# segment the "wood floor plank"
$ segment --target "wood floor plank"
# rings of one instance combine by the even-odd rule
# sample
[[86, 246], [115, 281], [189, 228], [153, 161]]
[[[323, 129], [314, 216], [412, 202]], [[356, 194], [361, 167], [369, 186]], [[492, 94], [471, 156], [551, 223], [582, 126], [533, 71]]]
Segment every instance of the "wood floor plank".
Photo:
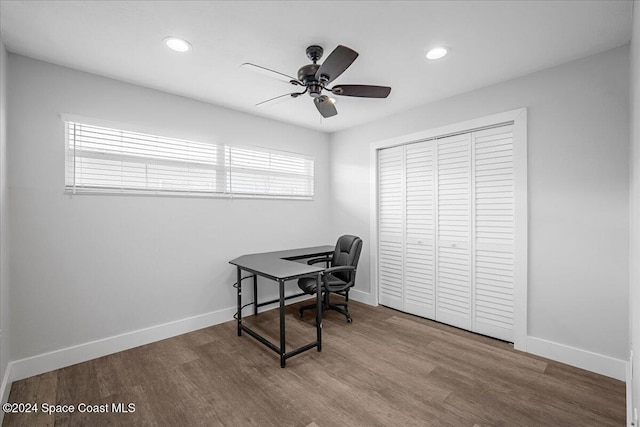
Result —
[[[280, 369], [278, 355], [247, 335], [237, 336], [235, 322], [229, 322], [15, 382], [11, 387], [10, 402], [38, 401], [56, 404], [135, 405], [135, 411], [126, 413], [5, 414], [3, 425], [8, 426], [262, 426], [328, 427], [333, 426], [428, 426], [441, 427], [478, 426], [623, 426], [625, 422], [625, 384], [619, 381], [514, 350], [512, 345], [383, 307], [371, 307], [351, 301], [350, 309], [354, 322], [349, 325], [340, 313], [327, 312], [323, 321], [323, 352], [309, 351], [287, 360], [287, 369]], [[315, 340], [314, 311], [308, 312], [300, 320], [296, 304], [286, 308], [287, 345], [289, 350]], [[279, 320], [277, 309], [244, 318], [246, 322], [277, 344]]]

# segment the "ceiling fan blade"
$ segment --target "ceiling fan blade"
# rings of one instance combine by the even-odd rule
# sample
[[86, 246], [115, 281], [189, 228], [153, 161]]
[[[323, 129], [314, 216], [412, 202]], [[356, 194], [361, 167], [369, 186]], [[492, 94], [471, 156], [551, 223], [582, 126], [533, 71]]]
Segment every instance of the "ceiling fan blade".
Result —
[[255, 104], [256, 108], [258, 106], [262, 106], [266, 104], [273, 105], [278, 104], [295, 98], [300, 95], [298, 94], [300, 93], [287, 93], [289, 94], [280, 95]]
[[340, 44], [336, 49], [335, 48], [322, 64], [316, 73], [316, 79], [329, 83], [334, 80], [344, 72], [355, 60], [359, 54], [353, 50]]
[[333, 103], [328, 96], [323, 95], [314, 99], [314, 103], [321, 115], [325, 118], [331, 117], [337, 115], [337, 111]]
[[378, 98], [386, 98], [389, 94], [392, 88], [383, 86], [361, 85], [340, 85], [332, 88], [331, 92], [336, 95], [349, 96], [355, 97]]
[[255, 72], [264, 76], [276, 79], [287, 83], [291, 83], [293, 81], [297, 83], [300, 83], [297, 78], [288, 75], [265, 67], [250, 63], [244, 63], [240, 65], [241, 68]]

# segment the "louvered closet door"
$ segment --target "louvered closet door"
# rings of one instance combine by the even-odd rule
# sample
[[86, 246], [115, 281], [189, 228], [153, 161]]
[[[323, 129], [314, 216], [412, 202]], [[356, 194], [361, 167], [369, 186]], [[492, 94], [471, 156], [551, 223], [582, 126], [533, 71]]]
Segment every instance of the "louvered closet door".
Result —
[[509, 341], [513, 341], [513, 293], [514, 271], [514, 170], [512, 125], [477, 132], [473, 133], [474, 165], [475, 208], [474, 224], [475, 228], [474, 272], [475, 286], [475, 324], [474, 331]]
[[470, 248], [472, 231], [471, 214], [471, 134], [464, 134], [436, 140], [437, 148], [437, 246], [436, 320], [466, 329], [472, 329], [472, 300], [471, 253]]
[[514, 263], [527, 261], [515, 259], [515, 181], [513, 135], [513, 126], [509, 125], [380, 150], [378, 159], [379, 187], [379, 302], [384, 305], [469, 330], [513, 342], [514, 296]]
[[406, 214], [405, 221], [404, 310], [409, 313], [431, 318], [435, 317], [435, 295], [434, 291], [435, 273], [435, 216], [434, 209], [435, 205], [434, 194], [434, 141], [426, 141], [407, 145], [405, 149], [405, 210]]
[[379, 299], [380, 303], [403, 311], [403, 263], [403, 246], [404, 202], [403, 188], [404, 184], [404, 147], [395, 147], [378, 151], [378, 164], [379, 234], [378, 272], [379, 286]]

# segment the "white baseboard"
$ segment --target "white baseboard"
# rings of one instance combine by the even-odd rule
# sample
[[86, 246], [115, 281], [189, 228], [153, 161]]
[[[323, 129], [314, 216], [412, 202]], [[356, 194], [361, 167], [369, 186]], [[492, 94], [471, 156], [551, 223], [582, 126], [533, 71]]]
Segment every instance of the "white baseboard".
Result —
[[623, 360], [554, 342], [530, 336], [527, 339], [527, 352], [597, 373], [622, 381], [626, 381], [627, 369], [627, 362]]
[[30, 357], [10, 362], [10, 380], [15, 381], [93, 359], [165, 339], [231, 320], [236, 308], [228, 308], [220, 310], [126, 333]]
[[[564, 363], [623, 381], [627, 381], [628, 369], [629, 363], [624, 360], [611, 357], [542, 339], [534, 337], [528, 336], [526, 340], [526, 352]], [[350, 294], [354, 300], [374, 306], [378, 305], [376, 299], [372, 294], [354, 289], [351, 289]]]
[[349, 298], [359, 302], [373, 306], [377, 306], [378, 304], [375, 297], [370, 293], [362, 291], [355, 289], [351, 289], [349, 292]]
[[633, 426], [633, 403], [632, 394], [633, 362], [633, 350], [630, 350], [630, 354], [629, 361], [626, 367], [626, 397], [627, 419], [627, 426]]
[[[526, 340], [526, 351], [533, 354], [564, 363], [607, 376], [623, 381], [627, 381], [628, 369], [629, 363], [624, 360], [615, 358], [592, 352], [534, 337], [529, 336]], [[375, 296], [370, 293], [365, 292], [355, 289], [350, 290], [350, 296], [353, 300], [374, 306], [378, 306]]]
[[[12, 382], [104, 356], [197, 330], [232, 320], [237, 307], [232, 307], [134, 331], [34, 356], [10, 362], [7, 367], [0, 391], [3, 404], [7, 401]], [[285, 301], [287, 305], [308, 299], [313, 297], [305, 295]], [[260, 308], [260, 312], [278, 307], [278, 302]], [[251, 315], [250, 306], [245, 309], [244, 316]]]
[[[5, 373], [0, 386], [0, 393], [1, 403], [5, 403], [8, 402], [11, 386], [12, 380], [10, 380], [11, 374], [12, 363], [10, 362], [6, 368]], [[2, 424], [4, 416], [4, 411], [0, 411], [0, 424]]]

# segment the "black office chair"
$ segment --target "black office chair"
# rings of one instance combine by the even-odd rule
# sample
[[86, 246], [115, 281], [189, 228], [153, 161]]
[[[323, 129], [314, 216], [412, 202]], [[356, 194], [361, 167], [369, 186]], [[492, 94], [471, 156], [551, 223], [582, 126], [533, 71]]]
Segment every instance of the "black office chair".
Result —
[[[351, 323], [352, 320], [348, 310], [349, 291], [355, 284], [356, 270], [362, 247], [362, 240], [358, 237], [350, 235], [343, 235], [338, 240], [334, 252], [332, 256], [312, 259], [308, 261], [308, 264], [314, 264], [323, 262], [327, 263], [328, 268], [322, 273], [322, 290], [323, 294], [322, 311], [330, 310], [334, 310], [339, 312], [346, 316], [347, 322]], [[317, 290], [316, 277], [298, 279], [298, 285], [306, 294], [315, 294]], [[329, 297], [330, 293], [337, 293], [345, 297], [345, 303], [331, 303]], [[309, 309], [316, 308], [316, 304], [301, 307], [299, 311], [301, 318], [305, 310]]]

